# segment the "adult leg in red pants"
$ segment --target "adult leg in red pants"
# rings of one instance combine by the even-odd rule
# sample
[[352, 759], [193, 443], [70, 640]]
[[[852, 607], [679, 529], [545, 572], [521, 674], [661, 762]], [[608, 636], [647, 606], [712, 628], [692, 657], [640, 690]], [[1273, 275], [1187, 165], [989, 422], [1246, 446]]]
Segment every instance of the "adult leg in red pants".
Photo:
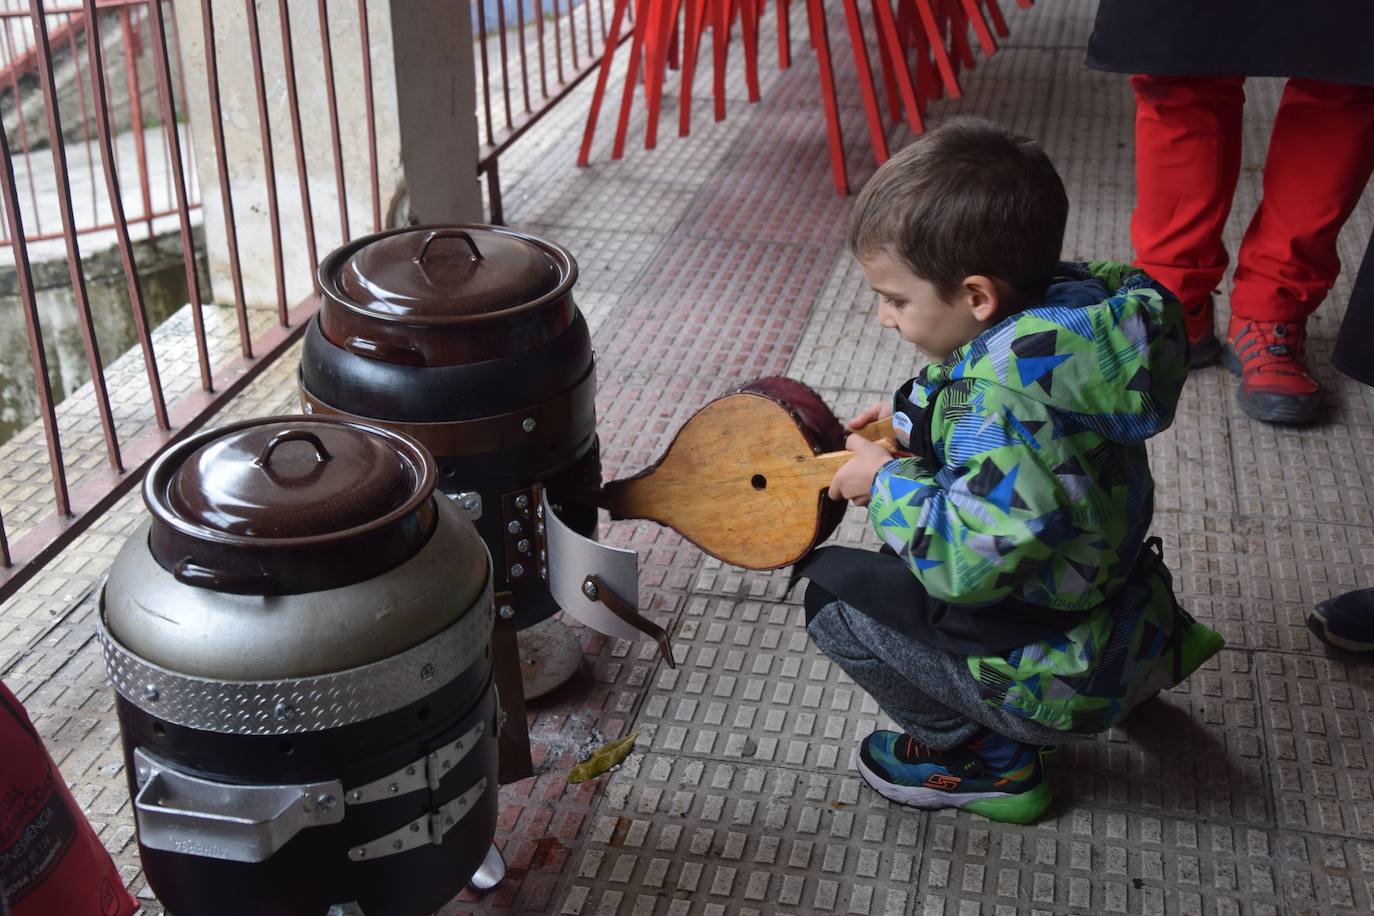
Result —
[[1136, 75], [1130, 79], [1136, 96], [1136, 158], [1137, 202], [1131, 229], [1138, 265], [1178, 296], [1184, 307], [1192, 368], [1215, 363], [1223, 351], [1214, 331], [1212, 295], [1227, 268], [1228, 256], [1222, 242], [1222, 230], [1229, 214], [1240, 168], [1244, 78]]
[[1286, 84], [1275, 119], [1263, 175], [1263, 198], [1245, 234], [1239, 254], [1231, 305], [1229, 364], [1242, 377], [1238, 398], [1247, 415], [1275, 423], [1307, 423], [1318, 417], [1322, 404], [1318, 386], [1303, 362], [1306, 320], [1325, 298], [1339, 272], [1336, 237], [1355, 206], [1374, 168], [1374, 88], [1293, 78]]

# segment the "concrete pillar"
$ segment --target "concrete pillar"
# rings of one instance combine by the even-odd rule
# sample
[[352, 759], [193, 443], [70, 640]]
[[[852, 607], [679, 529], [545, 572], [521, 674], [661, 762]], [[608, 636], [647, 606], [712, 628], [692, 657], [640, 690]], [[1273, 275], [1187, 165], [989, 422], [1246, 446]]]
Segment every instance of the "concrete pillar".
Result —
[[[483, 209], [476, 171], [478, 140], [471, 14], [469, 0], [367, 0], [382, 226], [396, 222], [481, 221]], [[225, 138], [245, 297], [250, 305], [275, 308], [277, 299], [265, 167], [245, 7], [242, 0], [216, 0], [212, 3]], [[288, 0], [301, 126], [318, 259], [343, 242], [317, 0]], [[310, 294], [313, 271], [307, 248], [283, 57], [282, 30], [276, 1], [256, 0], [280, 219], [288, 305]], [[366, 234], [374, 229], [361, 38], [356, 0], [328, 0], [328, 23], [339, 116], [350, 237]], [[215, 302], [231, 303], [233, 296], [209, 102], [200, 0], [174, 0], [187, 85], [189, 114]]]

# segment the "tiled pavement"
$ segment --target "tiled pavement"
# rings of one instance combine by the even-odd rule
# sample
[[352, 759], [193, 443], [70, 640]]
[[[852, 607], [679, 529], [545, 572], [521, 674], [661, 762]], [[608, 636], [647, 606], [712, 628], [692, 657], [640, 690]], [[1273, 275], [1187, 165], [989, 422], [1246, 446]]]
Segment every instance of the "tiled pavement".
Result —
[[[1374, 585], [1374, 395], [1329, 370], [1329, 352], [1356, 261], [1374, 222], [1374, 200], [1368, 194], [1340, 240], [1345, 273], [1312, 324], [1312, 359], [1330, 395], [1330, 421], [1309, 431], [1255, 425], [1235, 408], [1233, 379], [1214, 368], [1191, 379], [1175, 427], [1150, 443], [1158, 482], [1156, 523], [1187, 608], [1225, 634], [1229, 647], [1186, 685], [1142, 709], [1122, 728], [1061, 753], [1059, 802], [1038, 826], [1004, 827], [970, 815], [925, 814], [891, 806], [867, 789], [851, 768], [855, 742], [884, 718], [874, 704], [808, 643], [785, 573], [748, 573], [708, 560], [672, 533], [645, 522], [605, 525], [605, 540], [641, 551], [643, 602], [673, 633], [678, 669], [660, 664], [652, 646], [581, 633], [586, 662], [573, 682], [532, 708], [537, 777], [504, 789], [499, 839], [512, 870], [505, 884], [481, 898], [468, 893], [444, 911], [615, 914], [909, 913], [1002, 916], [1013, 913], [1310, 914], [1374, 912], [1374, 666], [1324, 652], [1302, 625], [1311, 603], [1351, 587]], [[578, 291], [598, 349], [600, 429], [608, 475], [630, 472], [654, 459], [694, 409], [751, 376], [784, 372], [813, 384], [842, 415], [880, 397], [916, 368], [910, 353], [874, 326], [862, 277], [840, 246], [848, 202], [831, 194], [812, 58], [794, 22], [795, 66], [781, 75], [764, 54], [765, 98], [754, 107], [732, 98], [729, 119], [713, 124], [702, 95], [691, 139], [665, 129], [654, 153], [636, 148], [643, 115], [634, 122], [627, 159], [607, 162], [608, 120], [591, 169], [572, 168], [586, 87], [504, 163], [508, 220], [569, 244], [584, 269]], [[1014, 33], [999, 55], [964, 77], [965, 99], [933, 106], [931, 122], [958, 112], [986, 113], [1042, 139], [1064, 175], [1072, 204], [1067, 255], [1128, 258], [1132, 198], [1131, 101], [1125, 81], [1080, 67], [1093, 3], [1063, 0], [1007, 11]], [[0, 674], [27, 702], [62, 769], [132, 885], [158, 913], [140, 877], [108, 688], [91, 635], [91, 596], [117, 547], [141, 517], [127, 498], [0, 611]], [[1279, 85], [1257, 80], [1247, 110], [1247, 158], [1227, 238], [1234, 246], [1259, 195], [1259, 166]], [[586, 747], [639, 728], [638, 749], [615, 775], [570, 787], [564, 774]], [[227, 408], [224, 421], [291, 407], [291, 353]], [[840, 85], [854, 183], [871, 169], [852, 76]], [[837, 536], [849, 544], [872, 541], [855, 512]], [[840, 74], [852, 68], [838, 20], [831, 29]]]

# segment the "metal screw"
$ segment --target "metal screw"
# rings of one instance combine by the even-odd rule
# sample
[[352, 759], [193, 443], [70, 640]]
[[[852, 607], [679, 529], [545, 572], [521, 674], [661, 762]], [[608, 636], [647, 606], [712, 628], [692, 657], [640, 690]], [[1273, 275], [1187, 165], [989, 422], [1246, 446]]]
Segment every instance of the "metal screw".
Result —
[[388, 785], [388, 791], [392, 794], [396, 794], [398, 791], [398, 786], [395, 782]]
[[547, 567], [541, 566], [540, 569], [540, 576], [542, 580], [547, 580], [548, 576], [548, 572]]
[[274, 716], [279, 720], [285, 720], [289, 718], [294, 714], [295, 710], [284, 701], [279, 701], [274, 708]]
[[462, 500], [461, 506], [464, 512], [470, 515], [475, 514], [480, 508], [480, 500], [475, 496], [468, 496]]
[[414, 766], [409, 766], [411, 767], [407, 767], [407, 775], [411, 775], [411, 776], [415, 775], [416, 771]]
[[509, 620], [514, 618], [515, 614], [514, 608], [510, 605], [502, 605], [499, 612], [502, 619]]
[[419, 823], [412, 823], [409, 828], [413, 832], [418, 832], [420, 828]]
[[152, 684], [149, 684], [145, 686], [143, 691], [145, 699], [150, 702], [156, 702], [159, 698], [159, 692], [156, 686]]
[[428, 680], [432, 679], [435, 673], [435, 667], [433, 663], [427, 663], [421, 668], [420, 677], [424, 680]]
[[542, 504], [536, 507], [536, 516], [542, 520], [544, 513]]
[[332, 809], [336, 803], [336, 798], [329, 794], [323, 794], [316, 797], [315, 801], [319, 808], [326, 811]]
[[599, 594], [598, 589], [595, 583], [589, 580], [583, 583], [582, 590], [585, 596], [590, 599], [596, 600]]
[[506, 527], [506, 530], [513, 535], [520, 534], [523, 530], [521, 523], [517, 520], [511, 520]]
[[529, 554], [531, 550], [531, 544], [529, 540], [523, 538], [517, 542], [516, 547], [518, 552], [526, 554]]
[[527, 433], [532, 432], [536, 426], [536, 421], [532, 418], [525, 418], [521, 425], [523, 430]]
[[364, 858], [367, 853], [367, 849], [365, 847], [357, 849], [357, 858]]
[[355, 790], [350, 795], [350, 800], [354, 802], [359, 802], [362, 798], [362, 792]]
[[396, 840], [393, 844], [393, 849], [400, 850], [403, 846], [402, 840]]
[[529, 501], [527, 496], [523, 495], [518, 495], [515, 499], [515, 506], [519, 509], [526, 509]]
[[510, 568], [509, 573], [512, 578], [519, 578], [524, 574], [525, 570], [523, 565], [519, 563], [515, 563]]
[[545, 533], [545, 526], [543, 522], [539, 522], [536, 527], [536, 534], [542, 537]]

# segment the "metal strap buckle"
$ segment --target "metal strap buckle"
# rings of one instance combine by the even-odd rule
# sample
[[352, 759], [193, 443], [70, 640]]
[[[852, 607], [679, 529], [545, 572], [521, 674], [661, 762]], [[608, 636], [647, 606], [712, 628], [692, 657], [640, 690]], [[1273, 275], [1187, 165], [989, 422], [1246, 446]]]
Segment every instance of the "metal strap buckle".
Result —
[[382, 858], [407, 851], [428, 844], [441, 845], [447, 835], [476, 805], [486, 790], [487, 780], [484, 776], [464, 793], [434, 811], [416, 818], [407, 824], [370, 842], [351, 848], [347, 854], [352, 862]]
[[365, 804], [407, 794], [421, 789], [438, 790], [442, 778], [476, 746], [484, 731], [486, 723], [484, 716], [465, 734], [408, 765], [390, 774], [348, 791], [346, 797], [346, 804], [351, 805]]

